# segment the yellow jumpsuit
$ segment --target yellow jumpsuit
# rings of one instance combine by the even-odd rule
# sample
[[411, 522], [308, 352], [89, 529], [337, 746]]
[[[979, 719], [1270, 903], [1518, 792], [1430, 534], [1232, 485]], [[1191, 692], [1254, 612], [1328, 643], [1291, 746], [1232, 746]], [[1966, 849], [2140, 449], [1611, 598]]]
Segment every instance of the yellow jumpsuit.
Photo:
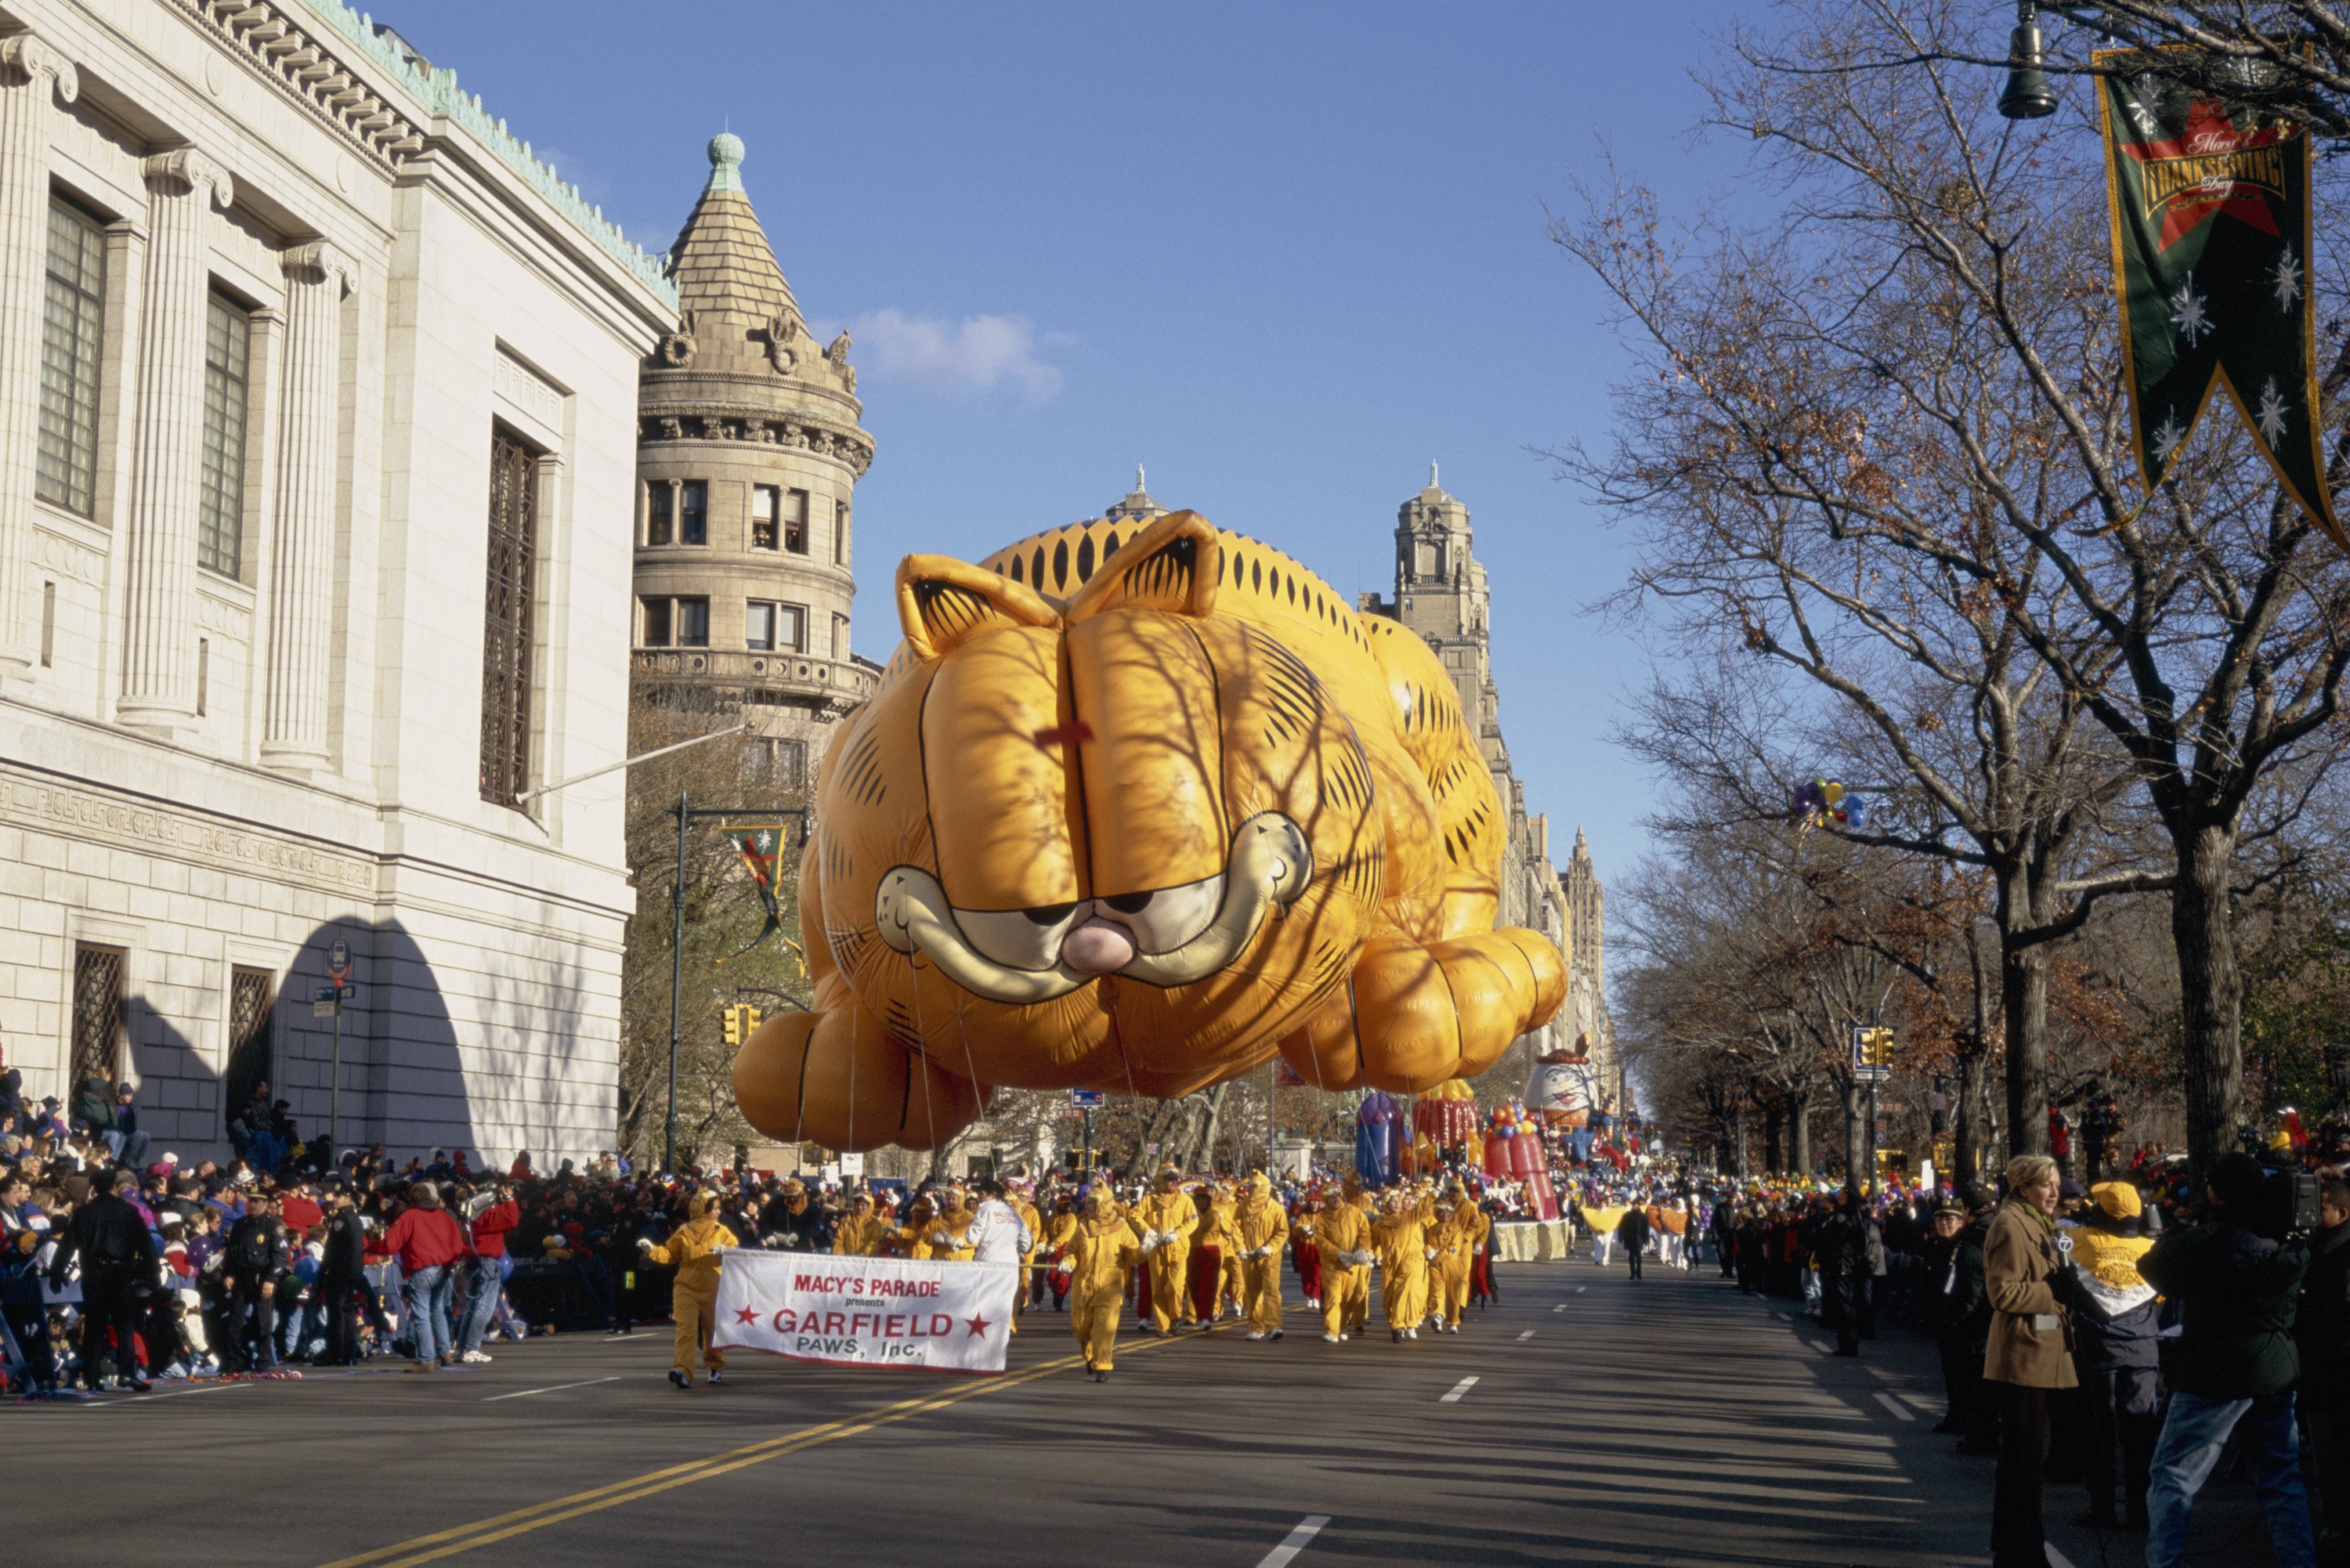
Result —
[[1153, 1192], [1132, 1210], [1129, 1217], [1138, 1231], [1169, 1233], [1174, 1237], [1146, 1255], [1151, 1291], [1151, 1325], [1160, 1334], [1168, 1333], [1174, 1320], [1191, 1321], [1186, 1291], [1190, 1238], [1200, 1216], [1191, 1198], [1180, 1190]]
[[924, 1261], [947, 1254], [931, 1245], [928, 1238], [937, 1227], [936, 1215], [924, 1216], [909, 1210], [909, 1223], [903, 1226], [887, 1230], [883, 1240], [896, 1248], [898, 1255], [915, 1261]]
[[1069, 1303], [1071, 1330], [1085, 1356], [1089, 1371], [1109, 1371], [1129, 1273], [1139, 1255], [1141, 1239], [1125, 1216], [1110, 1211], [1090, 1215], [1072, 1226], [1067, 1246], [1072, 1283]]
[[931, 1256], [949, 1261], [968, 1262], [973, 1258], [976, 1249], [969, 1241], [968, 1231], [975, 1218], [975, 1211], [958, 1206], [942, 1210], [925, 1230], [925, 1238], [942, 1233], [949, 1239], [944, 1246], [932, 1241]]
[[1025, 1227], [1032, 1240], [1032, 1251], [1029, 1257], [1021, 1261], [1021, 1272], [1014, 1297], [1014, 1333], [1017, 1328], [1016, 1319], [1027, 1310], [1036, 1280], [1040, 1277], [1032, 1265], [1041, 1258], [1045, 1244], [1045, 1231], [1039, 1212], [1032, 1202], [1015, 1194], [1006, 1199]]
[[1448, 1217], [1428, 1234], [1427, 1245], [1438, 1251], [1438, 1258], [1430, 1265], [1430, 1297], [1433, 1312], [1446, 1325], [1457, 1329], [1467, 1303], [1471, 1258], [1468, 1234], [1457, 1217]]
[[723, 1354], [710, 1348], [721, 1266], [717, 1250], [739, 1245], [736, 1236], [708, 1214], [712, 1204], [705, 1195], [690, 1200], [689, 1220], [664, 1242], [652, 1245], [644, 1254], [652, 1262], [677, 1268], [671, 1293], [675, 1325], [673, 1367], [691, 1376], [698, 1351], [710, 1370], [723, 1370]]
[[868, 1212], [862, 1215], [853, 1214], [838, 1221], [834, 1228], [834, 1253], [844, 1256], [877, 1256], [892, 1233], [892, 1228]]
[[1359, 1209], [1344, 1202], [1320, 1215], [1316, 1221], [1316, 1241], [1322, 1259], [1322, 1314], [1326, 1334], [1360, 1334], [1367, 1324], [1368, 1309], [1368, 1266], [1348, 1266], [1339, 1262], [1339, 1254], [1364, 1251], [1371, 1247], [1369, 1223]]
[[1200, 1239], [1219, 1248], [1219, 1275], [1214, 1291], [1211, 1316], [1220, 1320], [1225, 1314], [1228, 1302], [1235, 1317], [1246, 1312], [1244, 1272], [1237, 1254], [1241, 1248], [1232, 1224], [1238, 1199], [1227, 1189], [1220, 1189], [1212, 1194], [1202, 1225], [1211, 1233]]
[[1282, 1332], [1282, 1255], [1288, 1238], [1289, 1223], [1285, 1210], [1269, 1195], [1269, 1184], [1261, 1177], [1253, 1180], [1247, 1196], [1235, 1206], [1230, 1227], [1236, 1245], [1228, 1257], [1271, 1249], [1265, 1257], [1238, 1258], [1243, 1275], [1243, 1303], [1250, 1332], [1269, 1334]]
[[1384, 1216], [1371, 1227], [1373, 1246], [1382, 1272], [1381, 1309], [1387, 1324], [1393, 1333], [1414, 1328], [1426, 1316], [1428, 1291], [1427, 1228], [1419, 1210], [1404, 1210]]

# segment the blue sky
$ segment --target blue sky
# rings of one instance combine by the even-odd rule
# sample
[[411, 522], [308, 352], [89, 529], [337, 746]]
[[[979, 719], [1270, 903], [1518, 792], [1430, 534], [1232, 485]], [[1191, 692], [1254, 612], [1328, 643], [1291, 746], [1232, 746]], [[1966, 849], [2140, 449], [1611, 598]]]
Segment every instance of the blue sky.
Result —
[[1389, 587], [1395, 511], [1440, 461], [1444, 485], [1469, 505], [1493, 587], [1492, 626], [1505, 734], [1534, 811], [1551, 813], [1558, 858], [1586, 826], [1604, 880], [1617, 880], [1642, 851], [1647, 780], [1607, 743], [1622, 691], [1645, 679], [1649, 653], [1581, 609], [1622, 580], [1623, 551], [1533, 448], [1604, 438], [1620, 355], [1596, 291], [1544, 239], [1545, 204], [1565, 212], [1602, 150], [1683, 206], [1736, 177], [1744, 148], [1690, 140], [1701, 104], [1688, 72], [1710, 52], [1706, 34], [1763, 7], [1713, 0], [1645, 5], [1170, 6], [731, 4], [410, 0], [375, 14], [474, 92], [648, 249], [666, 249], [706, 177], [705, 141], [728, 127], [748, 143], [743, 179], [804, 311], [821, 325], [851, 324], [877, 462], [858, 490], [858, 651], [881, 659], [898, 638], [885, 587], [899, 556], [919, 548], [975, 557], [1032, 530], [1102, 510], [1146, 463], [1154, 495], [1287, 548], [1347, 593]]

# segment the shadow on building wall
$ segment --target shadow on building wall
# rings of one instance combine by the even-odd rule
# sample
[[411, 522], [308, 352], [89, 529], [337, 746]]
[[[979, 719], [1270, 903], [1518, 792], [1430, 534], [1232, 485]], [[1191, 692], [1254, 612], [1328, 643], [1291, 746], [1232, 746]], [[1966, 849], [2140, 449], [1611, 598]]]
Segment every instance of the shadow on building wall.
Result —
[[[311, 930], [287, 966], [276, 972], [230, 965], [225, 992], [218, 992], [217, 1050], [198, 1050], [186, 1027], [146, 995], [132, 995], [123, 1004], [130, 1063], [139, 1084], [140, 1129], [151, 1135], [155, 1150], [224, 1158], [231, 1147], [227, 1121], [243, 1113], [258, 1084], [267, 1083], [270, 1099], [286, 1099], [303, 1138], [326, 1137], [332, 1119], [341, 1147], [381, 1143], [395, 1156], [477, 1145], [473, 1095], [440, 978], [413, 937], [399, 920], [375, 923], [354, 918], [329, 921]], [[328, 960], [338, 940], [347, 946], [353, 992], [342, 1005], [339, 1044], [335, 1017], [317, 1015], [315, 1003], [329, 984]], [[475, 1078], [498, 1070], [494, 1060], [477, 1064]]]

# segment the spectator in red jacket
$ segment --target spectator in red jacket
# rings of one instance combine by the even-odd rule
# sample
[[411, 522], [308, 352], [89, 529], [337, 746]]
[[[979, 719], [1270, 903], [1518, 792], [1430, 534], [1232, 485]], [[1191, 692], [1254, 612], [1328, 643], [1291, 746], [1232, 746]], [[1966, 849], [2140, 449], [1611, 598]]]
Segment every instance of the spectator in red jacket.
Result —
[[507, 1264], [506, 1235], [518, 1226], [521, 1215], [509, 1189], [501, 1184], [493, 1190], [476, 1194], [466, 1202], [472, 1211], [472, 1258], [468, 1267], [468, 1298], [464, 1322], [458, 1334], [460, 1358], [467, 1364], [486, 1364], [493, 1358], [482, 1348], [492, 1326]]
[[436, 1184], [421, 1180], [411, 1187], [408, 1196], [413, 1206], [397, 1217], [384, 1241], [385, 1250], [398, 1258], [403, 1277], [408, 1319], [407, 1328], [414, 1355], [410, 1372], [430, 1372], [458, 1361], [451, 1335], [450, 1313], [454, 1292], [453, 1266], [467, 1255], [467, 1241], [458, 1222], [444, 1208]]

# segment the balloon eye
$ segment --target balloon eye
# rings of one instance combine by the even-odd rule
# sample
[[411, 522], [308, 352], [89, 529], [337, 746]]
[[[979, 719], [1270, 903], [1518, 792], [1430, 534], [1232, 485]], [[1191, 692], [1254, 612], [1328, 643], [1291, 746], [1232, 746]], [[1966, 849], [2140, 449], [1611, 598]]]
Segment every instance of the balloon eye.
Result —
[[1102, 900], [1113, 909], [1122, 914], [1137, 914], [1149, 906], [1155, 895], [1151, 891], [1108, 897]]
[[1028, 909], [1023, 912], [1029, 920], [1041, 927], [1057, 926], [1073, 914], [1076, 907], [1075, 901], [1057, 905]]

